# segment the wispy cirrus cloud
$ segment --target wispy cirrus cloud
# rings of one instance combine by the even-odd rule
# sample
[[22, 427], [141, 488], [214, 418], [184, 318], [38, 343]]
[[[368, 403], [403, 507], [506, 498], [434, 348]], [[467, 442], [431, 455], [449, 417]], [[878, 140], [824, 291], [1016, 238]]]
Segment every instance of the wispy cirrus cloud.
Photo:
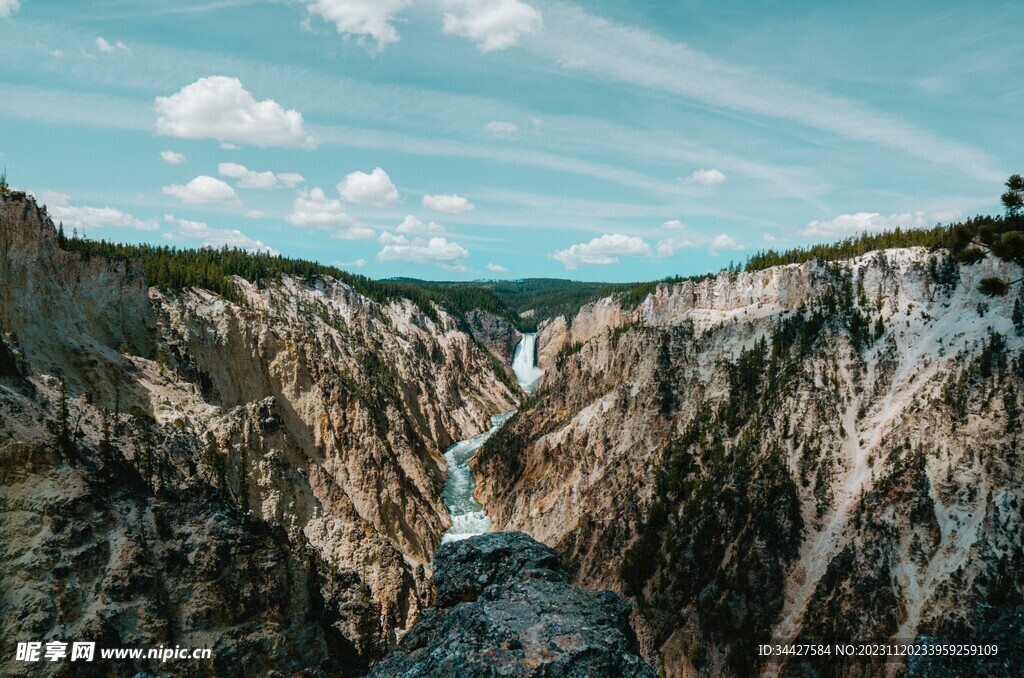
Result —
[[556, 62], [568, 53], [583, 62], [587, 71], [630, 84], [678, 96], [741, 113], [758, 115], [797, 123], [845, 138], [899, 150], [917, 158], [946, 166], [954, 166], [982, 181], [1000, 180], [1003, 174], [991, 156], [965, 143], [943, 138], [900, 118], [879, 112], [856, 100], [841, 97], [820, 89], [791, 82], [762, 71], [734, 66], [681, 43], [674, 42], [645, 30], [621, 25], [589, 13], [579, 6], [555, 4], [545, 10], [545, 32], [525, 46]]

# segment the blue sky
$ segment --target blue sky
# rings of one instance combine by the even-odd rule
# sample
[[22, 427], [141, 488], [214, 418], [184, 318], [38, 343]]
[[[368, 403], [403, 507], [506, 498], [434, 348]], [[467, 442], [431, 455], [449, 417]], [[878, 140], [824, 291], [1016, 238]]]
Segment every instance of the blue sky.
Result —
[[0, 0], [0, 156], [13, 184], [38, 194], [55, 217], [95, 238], [189, 246], [228, 244], [318, 260], [375, 277], [402, 275], [438, 279], [549, 277], [623, 281], [714, 271], [761, 249], [835, 240], [866, 229], [926, 225], [998, 210], [1002, 183], [1024, 156], [1024, 47], [1019, 38], [1024, 6], [1006, 2], [610, 2], [567, 3], [542, 0], [185, 0], [97, 0], [88, 3]]

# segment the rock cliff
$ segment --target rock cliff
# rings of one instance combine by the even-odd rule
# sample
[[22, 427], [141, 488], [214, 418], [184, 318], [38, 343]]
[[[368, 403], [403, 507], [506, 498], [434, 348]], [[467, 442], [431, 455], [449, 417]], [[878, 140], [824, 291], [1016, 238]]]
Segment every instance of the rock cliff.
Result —
[[[430, 317], [407, 301], [380, 304], [331, 279], [310, 280], [287, 276], [254, 285], [236, 278], [240, 301], [234, 303], [198, 288], [175, 292], [148, 287], [142, 267], [132, 262], [61, 250], [53, 223], [29, 195], [13, 194], [0, 198], [0, 546], [0, 635], [8, 639], [97, 639], [107, 646], [212, 647], [214, 659], [174, 670], [227, 675], [288, 674], [299, 671], [358, 674], [395, 644], [428, 599], [429, 561], [451, 521], [438, 493], [445, 476], [443, 451], [451, 442], [485, 431], [491, 415], [515, 408], [518, 397], [495, 371], [495, 361], [440, 308]], [[28, 670], [5, 649], [0, 671], [11, 676]], [[112, 669], [121, 676], [147, 669], [145, 663], [122, 662]]]
[[629, 623], [629, 605], [612, 592], [585, 591], [571, 586], [560, 554], [520, 533], [493, 533], [443, 545], [434, 555], [435, 606], [425, 612], [395, 650], [372, 670], [370, 676], [483, 676], [504, 675], [527, 676], [617, 676], [655, 677], [656, 672], [639, 657], [636, 639]]
[[[614, 298], [583, 308], [572, 322], [556, 319], [541, 330], [548, 371], [529, 404], [483, 447], [474, 464], [478, 497], [499, 529], [524, 531], [579, 563], [574, 583], [619, 591], [635, 602], [634, 618], [646, 656], [672, 675], [743, 675], [835, 670], [822, 661], [801, 658], [770, 666], [757, 659], [753, 643], [774, 639], [969, 640], [1000, 643], [1000, 658], [972, 662], [971, 670], [1000, 672], [1021, 661], [1023, 472], [1020, 460], [1024, 382], [1024, 339], [1011, 317], [1015, 298], [987, 298], [976, 292], [979, 280], [994, 273], [1016, 279], [1020, 269], [991, 259], [961, 267], [944, 253], [917, 248], [879, 252], [835, 264], [816, 262], [661, 286], [633, 311], [617, 310]], [[847, 667], [851, 675], [896, 671], [902, 664], [877, 662]], [[934, 661], [903, 666], [911, 673], [943, 669]]]

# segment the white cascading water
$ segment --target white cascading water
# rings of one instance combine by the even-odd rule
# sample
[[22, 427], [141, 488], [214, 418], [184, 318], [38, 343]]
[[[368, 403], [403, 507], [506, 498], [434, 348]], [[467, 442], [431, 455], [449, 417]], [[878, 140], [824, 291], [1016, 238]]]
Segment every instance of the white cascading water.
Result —
[[[482, 507], [473, 497], [475, 485], [469, 465], [471, 459], [485, 442], [513, 416], [514, 411], [491, 417], [491, 429], [477, 436], [454, 444], [444, 452], [447, 463], [447, 479], [441, 494], [452, 520], [452, 527], [442, 536], [442, 543], [459, 540], [490, 531], [492, 524]], [[522, 389], [528, 393], [534, 390], [544, 372], [535, 365], [535, 334], [522, 334], [522, 340], [516, 346], [513, 357], [513, 370]]]
[[520, 386], [525, 392], [530, 393], [535, 389], [543, 375], [543, 370], [536, 366], [536, 333], [532, 334], [523, 334], [522, 339], [517, 345], [514, 351], [512, 367]]
[[510, 419], [514, 411], [491, 417], [492, 426], [489, 430], [473, 438], [459, 442], [449, 447], [445, 454], [447, 465], [447, 479], [442, 491], [442, 498], [449, 511], [452, 521], [452, 527], [442, 536], [442, 543], [464, 539], [479, 534], [483, 534], [491, 530], [491, 521], [473, 495], [475, 485], [469, 465], [470, 460], [481, 446], [503, 425]]

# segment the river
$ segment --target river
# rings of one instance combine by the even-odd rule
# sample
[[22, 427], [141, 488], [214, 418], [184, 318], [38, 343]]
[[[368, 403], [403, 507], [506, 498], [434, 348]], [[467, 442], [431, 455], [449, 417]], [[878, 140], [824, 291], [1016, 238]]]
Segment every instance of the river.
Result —
[[[491, 428], [475, 437], [455, 443], [446, 450], [447, 479], [442, 491], [442, 498], [451, 515], [452, 527], [442, 536], [442, 543], [459, 540], [490, 531], [492, 524], [484, 509], [473, 497], [475, 485], [469, 465], [470, 460], [484, 443], [512, 417], [514, 410], [491, 417]], [[535, 334], [522, 334], [523, 338], [515, 348], [513, 359], [513, 369], [520, 387], [527, 393], [533, 392], [544, 371], [536, 366]]]

